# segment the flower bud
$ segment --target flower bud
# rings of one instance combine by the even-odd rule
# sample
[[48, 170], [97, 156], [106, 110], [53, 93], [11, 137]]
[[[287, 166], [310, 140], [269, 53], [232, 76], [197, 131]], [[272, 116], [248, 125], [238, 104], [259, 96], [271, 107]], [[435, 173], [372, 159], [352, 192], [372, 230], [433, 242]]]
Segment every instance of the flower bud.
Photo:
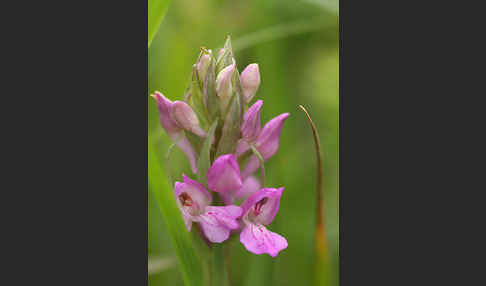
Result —
[[232, 77], [235, 70], [236, 64], [234, 63], [226, 67], [219, 72], [216, 79], [216, 90], [217, 94], [220, 99], [220, 103], [221, 111], [224, 115], [224, 111], [225, 111], [233, 92], [232, 83]]
[[269, 121], [264, 127], [256, 141], [255, 145], [258, 150], [262, 156], [264, 160], [268, 159], [276, 153], [279, 147], [281, 131], [283, 126], [283, 124], [290, 114], [288, 113], [284, 113]]
[[262, 106], [263, 102], [262, 100], [258, 100], [250, 107], [248, 109], [245, 113], [243, 118], [243, 122], [241, 126], [241, 133], [243, 138], [249, 142], [255, 141], [259, 134], [261, 129], [260, 116], [260, 110]]
[[172, 111], [173, 102], [165, 97], [162, 93], [157, 91], [151, 95], [156, 101], [159, 112], [161, 124], [166, 131], [169, 135], [176, 133], [180, 131], [180, 127], [175, 120], [174, 121], [171, 115]]
[[211, 55], [209, 54], [204, 54], [200, 59], [197, 64], [197, 69], [199, 77], [199, 79], [203, 82], [205, 81], [207, 73], [211, 63]]
[[172, 116], [175, 121], [184, 129], [192, 132], [197, 135], [201, 137], [205, 137], [206, 133], [200, 126], [197, 116], [190, 106], [186, 103], [181, 101], [174, 101], [172, 108]]
[[196, 154], [194, 149], [192, 145], [188, 140], [182, 133], [182, 127], [174, 118], [174, 106], [177, 101], [173, 102], [166, 98], [163, 94], [159, 92], [155, 92], [151, 96], [156, 100], [159, 111], [161, 124], [164, 129], [169, 137], [172, 141], [176, 142], [177, 146], [185, 153], [189, 160], [193, 173], [197, 173], [197, 167]]
[[260, 83], [260, 77], [259, 68], [258, 64], [253, 63], [247, 66], [242, 73], [240, 79], [245, 102], [247, 104], [250, 102], [255, 95], [259, 87]]
[[221, 61], [220, 60], [223, 55], [225, 51], [224, 47], [223, 49], [222, 47], [218, 52], [218, 56], [217, 61]]

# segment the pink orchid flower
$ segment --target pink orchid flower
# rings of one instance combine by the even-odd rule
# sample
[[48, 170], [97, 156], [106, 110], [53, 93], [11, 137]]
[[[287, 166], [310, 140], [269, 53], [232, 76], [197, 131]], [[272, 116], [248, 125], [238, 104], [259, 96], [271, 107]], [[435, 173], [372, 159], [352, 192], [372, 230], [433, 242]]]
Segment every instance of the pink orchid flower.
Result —
[[278, 189], [270, 188], [265, 188], [252, 195], [242, 203], [243, 214], [242, 219], [244, 224], [243, 229], [240, 235], [240, 240], [247, 250], [255, 254], [261, 254], [266, 253], [273, 257], [277, 256], [280, 251], [287, 248], [288, 244], [285, 238], [278, 234], [270, 231], [265, 226], [273, 221], [279, 209], [281, 196], [284, 189], [283, 187]]
[[183, 182], [175, 182], [175, 193], [177, 204], [180, 210], [187, 229], [190, 231], [193, 222], [199, 223], [206, 238], [211, 242], [220, 243], [228, 239], [231, 231], [239, 228], [239, 224], [237, 220], [242, 214], [242, 209], [236, 205], [220, 206], [211, 206], [212, 200], [211, 194], [205, 189], [203, 185], [183, 174]]

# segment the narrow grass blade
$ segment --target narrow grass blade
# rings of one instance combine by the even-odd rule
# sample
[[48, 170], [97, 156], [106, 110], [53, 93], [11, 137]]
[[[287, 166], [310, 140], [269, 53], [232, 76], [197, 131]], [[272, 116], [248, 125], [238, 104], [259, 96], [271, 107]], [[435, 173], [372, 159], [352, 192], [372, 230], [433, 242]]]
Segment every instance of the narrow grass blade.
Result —
[[173, 267], [173, 265], [174, 267], [176, 262], [174, 258], [170, 257], [149, 257], [148, 260], [148, 275], [152, 275], [169, 269]]
[[159, 27], [161, 22], [165, 15], [167, 9], [171, 1], [172, 0], [148, 0], [148, 47], [150, 47], [152, 41]]
[[315, 285], [324, 286], [330, 285], [331, 281], [330, 277], [331, 273], [329, 258], [324, 225], [323, 198], [323, 175], [322, 162], [321, 147], [318, 132], [307, 110], [302, 105], [298, 106], [304, 111], [312, 130], [316, 150], [317, 168], [316, 198], [317, 206], [316, 219], [315, 240], [316, 260], [314, 272], [314, 281]]
[[181, 273], [186, 286], [204, 286], [204, 274], [202, 260], [200, 255], [192, 242], [191, 235], [187, 230], [182, 219], [181, 213], [177, 207], [172, 187], [168, 185], [166, 175], [160, 164], [159, 157], [152, 144], [151, 139], [149, 135], [148, 142], [148, 179], [150, 187], [153, 192], [160, 209], [176, 255]]

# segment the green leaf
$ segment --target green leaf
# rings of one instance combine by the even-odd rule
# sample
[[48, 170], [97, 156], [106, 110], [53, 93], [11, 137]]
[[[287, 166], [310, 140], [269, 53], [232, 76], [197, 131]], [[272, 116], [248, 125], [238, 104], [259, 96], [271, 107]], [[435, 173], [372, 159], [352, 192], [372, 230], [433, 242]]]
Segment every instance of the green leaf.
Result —
[[208, 127], [208, 117], [206, 109], [204, 105], [203, 98], [203, 91], [200, 86], [200, 81], [196, 67], [194, 64], [192, 74], [192, 79], [189, 90], [189, 94], [188, 103], [192, 108], [197, 115], [200, 121], [202, 128], [205, 129]]
[[233, 63], [233, 57], [234, 59], [232, 48], [230, 36], [228, 34], [225, 44], [223, 48], [224, 50], [223, 54], [220, 59], [216, 64], [216, 74], [218, 74], [221, 70], [230, 65]]
[[211, 163], [210, 154], [211, 146], [214, 140], [214, 136], [215, 130], [217, 126], [218, 121], [216, 119], [212, 125], [209, 130], [206, 139], [203, 144], [198, 161], [198, 181], [202, 184], [206, 186], [206, 175]]
[[218, 144], [218, 148], [216, 153], [216, 157], [225, 154], [234, 153], [236, 148], [237, 142], [240, 136], [241, 109], [240, 97], [234, 92], [230, 104], [231, 104], [225, 120], [224, 119], [224, 124], [221, 138]]
[[159, 27], [161, 22], [165, 15], [167, 9], [171, 1], [172, 0], [148, 0], [148, 47], [150, 47], [152, 41]]
[[172, 189], [168, 184], [165, 173], [160, 164], [159, 157], [153, 146], [151, 136], [148, 137], [148, 177], [149, 185], [155, 197], [160, 209], [175, 252], [185, 285], [190, 286], [203, 286], [205, 281], [202, 259], [201, 255], [196, 250], [191, 238], [191, 234], [187, 230], [185, 226], [180, 212], [176, 204], [174, 193]]
[[219, 101], [216, 91], [215, 82], [216, 78], [215, 67], [215, 60], [212, 60], [210, 68], [208, 74], [205, 80], [204, 89], [204, 96], [206, 100], [206, 105], [208, 113], [208, 117], [210, 121], [214, 121], [218, 116], [220, 112]]

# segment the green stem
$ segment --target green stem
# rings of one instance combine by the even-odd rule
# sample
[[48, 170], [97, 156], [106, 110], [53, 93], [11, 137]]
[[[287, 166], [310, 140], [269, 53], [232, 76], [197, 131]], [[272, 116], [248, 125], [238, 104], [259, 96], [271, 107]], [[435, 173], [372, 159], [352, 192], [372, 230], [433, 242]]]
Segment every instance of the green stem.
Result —
[[264, 160], [262, 156], [253, 144], [249, 143], [249, 145], [252, 151], [256, 156], [260, 162], [260, 175], [261, 185], [264, 186], [265, 186], [265, 175]]
[[228, 286], [228, 275], [226, 267], [224, 252], [224, 248], [223, 244], [214, 243], [212, 247], [212, 251], [211, 272], [211, 286]]

